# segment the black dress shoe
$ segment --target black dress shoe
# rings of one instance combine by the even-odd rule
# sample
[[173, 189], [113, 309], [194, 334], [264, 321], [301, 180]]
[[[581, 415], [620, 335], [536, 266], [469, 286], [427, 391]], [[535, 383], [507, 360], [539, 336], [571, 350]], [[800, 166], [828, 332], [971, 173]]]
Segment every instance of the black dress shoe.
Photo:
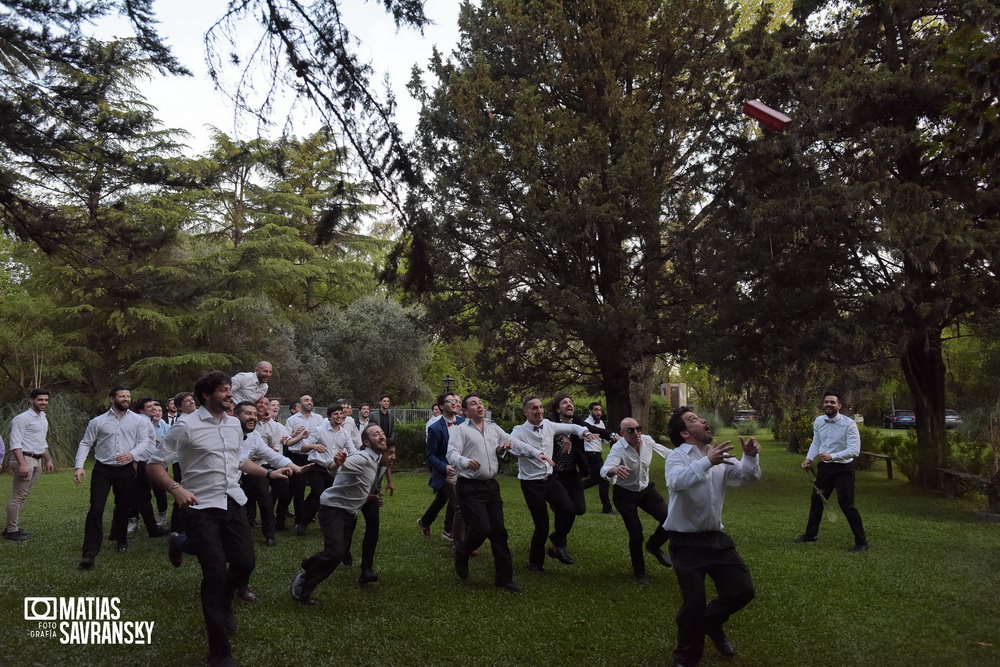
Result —
[[545, 573], [543, 566], [532, 563], [527, 564], [527, 571], [535, 573]]
[[720, 655], [725, 658], [730, 659], [734, 657], [736, 652], [734, 647], [727, 637], [722, 627], [718, 628], [706, 629], [706, 635], [710, 638]]
[[342, 561], [343, 565], [349, 567], [353, 566], [353, 556], [349, 550], [344, 556]]
[[376, 582], [379, 580], [378, 576], [369, 568], [363, 568], [359, 576], [358, 581], [359, 585], [365, 585], [369, 583]]
[[503, 582], [497, 582], [496, 587], [509, 592], [516, 593], [522, 592], [519, 585], [512, 581], [505, 581]]
[[574, 564], [574, 560], [569, 553], [565, 546], [557, 547], [553, 546], [548, 549], [548, 555], [556, 559], [565, 564], [570, 565]]
[[817, 542], [818, 538], [814, 536], [815, 537], [810, 537], [804, 534], [794, 539], [794, 543], [810, 543]]
[[867, 543], [863, 544], [857, 544], [847, 550], [850, 552], [855, 553], [859, 553], [868, 551], [869, 547]]
[[672, 567], [672, 562], [668, 555], [660, 548], [652, 547], [647, 543], [645, 546], [646, 551], [650, 553], [663, 567], [670, 568]]
[[182, 549], [183, 541], [185, 541], [187, 537], [177, 533], [171, 533], [168, 539], [168, 558], [170, 562], [174, 567], [178, 567], [182, 564], [183, 558], [183, 553]]
[[297, 536], [301, 536], [305, 534], [306, 530], [306, 526], [303, 524], [298, 524], [297, 522], [295, 529], [295, 533]]
[[454, 565], [457, 576], [461, 579], [467, 579], [469, 575], [469, 558], [468, 554], [462, 554], [456, 550], [454, 558]]
[[633, 578], [635, 583], [641, 585], [650, 585], [650, 579], [648, 575], [644, 573], [640, 574], [635, 574]]
[[310, 595], [303, 592], [303, 588], [305, 576], [301, 571], [293, 579], [290, 585], [290, 595], [292, 599], [301, 604], [309, 606], [317, 605], [318, 601], [310, 597]]
[[168, 529], [161, 527], [157, 527], [149, 532], [149, 537], [155, 538], [167, 536], [171, 533]]
[[237, 591], [237, 595], [244, 601], [248, 603], [253, 603], [257, 601], [257, 597], [248, 586], [243, 586], [245, 587], [240, 587]]
[[269, 547], [273, 547], [276, 546], [276, 541], [274, 537], [269, 537], [265, 539], [265, 545]]
[[123, 554], [127, 552], [128, 548], [128, 544], [127, 540], [122, 540], [117, 543], [117, 549], [118, 553], [122, 553]]
[[10, 531], [8, 532], [4, 532], [3, 536], [5, 540], [20, 542], [26, 541], [29, 539], [27, 534], [20, 531]]
[[78, 569], [83, 570], [89, 570], [93, 569], [95, 561], [94, 557], [85, 557], [81, 559], [78, 565]]
[[237, 633], [239, 628], [237, 619], [231, 611], [226, 617], [225, 622], [225, 629], [228, 635], [232, 635]]
[[612, 515], [616, 515], [617, 514], [615, 510], [611, 507], [606, 507], [602, 509], [602, 514]]

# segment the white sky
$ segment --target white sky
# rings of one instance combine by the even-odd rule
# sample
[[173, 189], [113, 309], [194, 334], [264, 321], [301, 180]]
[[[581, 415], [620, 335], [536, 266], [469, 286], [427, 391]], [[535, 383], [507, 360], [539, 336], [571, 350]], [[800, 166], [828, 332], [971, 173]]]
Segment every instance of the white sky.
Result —
[[[177, 58], [193, 73], [195, 77], [160, 77], [139, 86], [149, 102], [159, 110], [158, 117], [166, 127], [184, 129], [190, 133], [189, 145], [196, 153], [207, 149], [209, 136], [208, 126], [213, 125], [231, 136], [246, 139], [256, 136], [257, 128], [253, 120], [244, 120], [240, 126], [235, 123], [232, 106], [222, 93], [214, 89], [207, 73], [203, 36], [212, 23], [222, 15], [226, 4], [225, 0], [158, 0], [155, 5], [160, 31]], [[341, 0], [341, 10], [348, 28], [361, 42], [357, 50], [362, 59], [370, 61], [375, 71], [374, 81], [380, 91], [383, 75], [387, 73], [398, 104], [397, 122], [409, 138], [415, 128], [418, 106], [405, 89], [414, 63], [424, 69], [435, 43], [444, 54], [450, 53], [458, 37], [457, 23], [459, 0], [425, 0], [425, 12], [434, 24], [426, 27], [423, 35], [411, 28], [404, 28], [397, 32], [391, 17], [376, 0]], [[126, 22], [118, 19], [104, 23], [95, 29], [95, 36], [105, 39], [115, 36], [132, 36]], [[315, 129], [317, 122], [302, 118], [296, 121], [295, 133], [301, 136]], [[284, 121], [284, 117], [275, 119], [274, 133], [279, 133]]]

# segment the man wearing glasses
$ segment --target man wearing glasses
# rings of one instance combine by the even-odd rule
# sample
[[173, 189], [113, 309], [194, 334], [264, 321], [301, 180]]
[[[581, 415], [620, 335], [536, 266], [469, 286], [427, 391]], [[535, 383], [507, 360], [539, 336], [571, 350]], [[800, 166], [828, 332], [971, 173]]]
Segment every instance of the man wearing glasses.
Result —
[[428, 483], [435, 492], [435, 498], [422, 516], [417, 519], [417, 524], [424, 536], [429, 537], [431, 533], [431, 525], [445, 504], [450, 504], [451, 524], [446, 518], [444, 536], [459, 543], [465, 536], [464, 523], [456, 489], [457, 477], [456, 470], [447, 460], [449, 438], [451, 430], [465, 421], [461, 414], [461, 401], [458, 395], [453, 393], [445, 393], [438, 397], [437, 403], [442, 411], [442, 417], [428, 428], [426, 443], [426, 456], [431, 475]]
[[622, 438], [612, 446], [606, 462], [600, 470], [600, 475], [614, 485], [613, 502], [624, 522], [629, 535], [629, 550], [635, 583], [646, 585], [650, 583], [645, 567], [642, 524], [638, 514], [638, 508], [657, 519], [657, 528], [644, 546], [662, 566], [671, 568], [671, 562], [661, 549], [668, 539], [663, 524], [668, 515], [668, 505], [649, 478], [649, 466], [654, 452], [666, 459], [670, 450], [642, 433], [642, 427], [632, 418], [624, 418], [620, 424]]

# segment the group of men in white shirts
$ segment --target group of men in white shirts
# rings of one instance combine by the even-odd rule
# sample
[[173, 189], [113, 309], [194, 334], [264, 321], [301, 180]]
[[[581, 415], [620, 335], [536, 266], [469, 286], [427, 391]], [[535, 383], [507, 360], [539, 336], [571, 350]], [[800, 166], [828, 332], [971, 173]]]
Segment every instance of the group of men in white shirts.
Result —
[[[264, 518], [273, 504], [265, 492], [271, 481], [276, 489], [296, 478], [307, 480], [311, 493], [294, 514], [299, 534], [316, 517], [324, 537], [323, 549], [303, 561], [303, 570], [291, 581], [290, 597], [306, 606], [318, 603], [311, 593], [341, 564], [350, 560], [350, 541], [359, 513], [374, 507], [374, 538], [377, 542], [381, 479], [391, 468], [394, 454], [381, 427], [360, 428], [342, 402], [330, 407], [326, 419], [314, 413], [310, 396], [299, 398], [299, 411], [281, 426], [267, 394], [271, 365], [262, 361], [253, 372], [230, 377], [218, 372], [208, 373], [195, 384], [196, 409], [180, 400], [182, 413], [157, 445], [150, 420], [128, 410], [128, 389], [114, 388], [109, 412], [92, 420], [78, 449], [74, 477], [78, 484], [86, 477], [83, 464], [91, 448], [96, 452], [81, 569], [91, 569], [103, 538], [102, 514], [109, 489], [116, 489], [143, 459], [150, 481], [173, 496], [183, 515], [184, 543], [171, 536], [171, 560], [179, 564], [183, 552], [196, 554], [204, 571], [201, 594], [211, 664], [234, 664], [229, 637], [238, 627], [231, 603], [238, 590], [247, 590], [255, 559], [245, 504], [256, 499], [267, 544], [275, 543]], [[654, 442], [634, 419], [625, 418], [599, 474], [612, 487], [614, 504], [626, 525], [633, 575], [638, 583], [646, 583], [644, 549], [665, 567], [675, 567], [684, 599], [678, 618], [677, 664], [695, 664], [707, 635], [724, 656], [734, 652], [721, 627], [727, 618], [754, 597], [749, 572], [722, 529], [721, 514], [725, 488], [760, 478], [757, 441], [741, 442], [743, 457], [736, 463], [728, 442], [717, 446], [707, 422], [685, 408], [674, 412], [668, 428], [674, 451]], [[519, 483], [534, 524], [527, 570], [543, 574], [545, 554], [567, 565], [574, 562], [566, 544], [575, 513], [554, 475], [557, 436], [567, 434], [593, 442], [603, 424], [591, 405], [591, 425], [546, 420], [541, 399], [532, 396], [523, 403], [525, 421], [507, 432], [485, 418], [485, 403], [480, 395], [470, 394], [462, 399], [463, 422], [453, 410], [446, 413], [447, 461], [465, 528], [454, 549], [454, 569], [462, 580], [469, 576], [470, 554], [490, 540], [497, 588], [518, 592], [497, 477], [501, 457], [517, 456]], [[648, 476], [653, 453], [665, 456], [670, 509]], [[35, 457], [22, 437], [19, 460], [33, 477], [38, 466], [52, 465], [46, 451]], [[365, 536], [360, 583], [376, 581]], [[655, 517], [658, 527], [644, 543], [638, 508]], [[127, 517], [116, 509], [110, 539], [124, 541]], [[719, 597], [705, 603], [704, 575], [714, 578]], [[7, 533], [19, 529], [8, 505]], [[178, 461], [180, 478], [170, 478], [166, 467]], [[554, 531], [549, 532], [549, 506], [555, 511]], [[669, 539], [671, 557], [661, 550]]]

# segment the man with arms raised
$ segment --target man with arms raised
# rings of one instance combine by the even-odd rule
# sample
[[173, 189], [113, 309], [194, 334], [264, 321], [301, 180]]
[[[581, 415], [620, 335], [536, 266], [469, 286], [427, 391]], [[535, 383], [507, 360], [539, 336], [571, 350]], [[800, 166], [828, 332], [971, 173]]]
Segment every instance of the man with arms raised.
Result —
[[[707, 634], [722, 656], [732, 658], [735, 650], [724, 632], [724, 623], [753, 599], [755, 593], [749, 570], [737, 551], [731, 538], [724, 533], [721, 519], [726, 487], [748, 484], [760, 478], [761, 473], [758, 458], [760, 447], [754, 438], [741, 442], [743, 457], [738, 463], [729, 452], [733, 447], [729, 441], [715, 445], [711, 426], [687, 407], [681, 407], [673, 412], [668, 424], [668, 433], [675, 448], [667, 458], [665, 469], [666, 482], [670, 493], [669, 514], [664, 524], [670, 543], [670, 552], [683, 600], [676, 618], [678, 629], [674, 660], [677, 665], [695, 665], [700, 661], [704, 648], [704, 638]], [[706, 604], [705, 575], [712, 577], [717, 593], [716, 598]]]

